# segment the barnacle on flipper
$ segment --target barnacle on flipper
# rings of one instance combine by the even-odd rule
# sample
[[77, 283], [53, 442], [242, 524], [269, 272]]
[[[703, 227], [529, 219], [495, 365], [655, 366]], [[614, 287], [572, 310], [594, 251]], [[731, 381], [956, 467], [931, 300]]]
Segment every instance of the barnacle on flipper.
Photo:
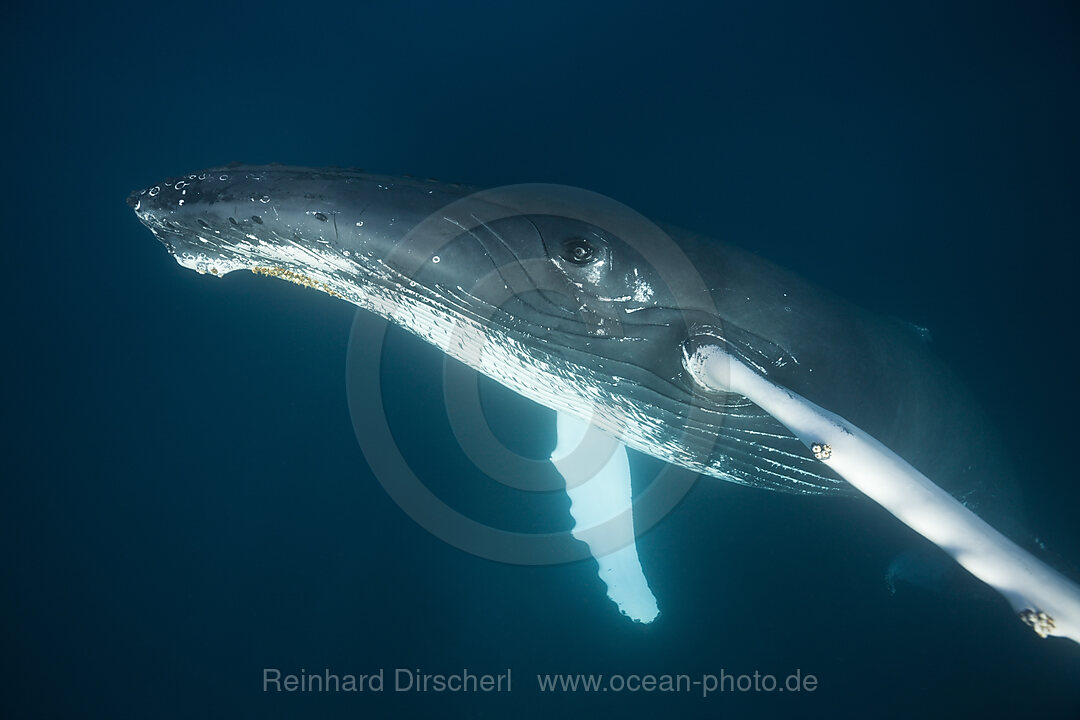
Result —
[[1052, 634], [1055, 628], [1055, 624], [1054, 619], [1047, 613], [1042, 611], [1038, 611], [1028, 608], [1019, 613], [1020, 619], [1027, 625], [1031, 627], [1041, 638], [1045, 638]]

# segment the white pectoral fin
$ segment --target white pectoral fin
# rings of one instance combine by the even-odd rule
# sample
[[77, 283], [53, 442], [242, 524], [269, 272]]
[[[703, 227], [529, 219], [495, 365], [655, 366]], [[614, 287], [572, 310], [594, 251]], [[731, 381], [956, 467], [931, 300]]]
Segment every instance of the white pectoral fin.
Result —
[[637, 622], [650, 623], [659, 615], [657, 604], [644, 576], [637, 552], [631, 506], [632, 496], [629, 464], [625, 445], [587, 422], [559, 411], [557, 422], [557, 444], [550, 459], [565, 480], [571, 504], [570, 511], [574, 521], [573, 536], [587, 544], [599, 567], [599, 576], [606, 584], [609, 598], [616, 603], [622, 613]]
[[822, 460], [858, 490], [870, 497], [902, 522], [950, 554], [961, 566], [1002, 594], [1027, 624], [1043, 637], [1050, 635], [1064, 636], [1080, 642], [1080, 588], [1001, 534], [881, 443], [844, 419], [759, 374], [717, 345], [703, 345], [687, 355], [685, 365], [697, 383], [714, 390], [731, 391], [744, 396], [781, 422], [807, 445], [818, 459]]

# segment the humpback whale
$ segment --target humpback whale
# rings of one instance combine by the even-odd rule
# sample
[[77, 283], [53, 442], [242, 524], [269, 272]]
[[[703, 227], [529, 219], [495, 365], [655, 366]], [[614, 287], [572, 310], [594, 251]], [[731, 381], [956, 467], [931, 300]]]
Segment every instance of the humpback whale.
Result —
[[675, 228], [662, 228], [617, 202], [583, 190], [549, 185], [519, 185], [489, 190], [347, 169], [234, 164], [171, 178], [130, 194], [128, 205], [182, 266], [215, 277], [242, 269], [320, 290], [398, 324], [473, 369], [557, 413], [557, 440], [550, 459], [564, 480], [576, 537], [586, 543], [613, 600], [633, 621], [651, 622], [660, 612], [637, 556], [627, 447], [707, 477], [778, 492], [868, 496], [1001, 594], [1019, 618], [1042, 636], [1063, 636], [1080, 642], [1080, 589], [995, 528], [1007, 529], [1011, 472], [1006, 454], [957, 380], [911, 327], [863, 310], [744, 250]]

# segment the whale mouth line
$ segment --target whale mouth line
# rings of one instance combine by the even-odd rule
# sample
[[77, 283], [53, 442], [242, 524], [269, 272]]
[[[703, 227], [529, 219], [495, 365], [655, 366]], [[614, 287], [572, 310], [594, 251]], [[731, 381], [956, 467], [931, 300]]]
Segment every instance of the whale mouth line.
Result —
[[[496, 306], [461, 286], [425, 285], [377, 259], [324, 247], [313, 253], [299, 236], [287, 237], [250, 217], [236, 218], [236, 212], [227, 215], [229, 227], [216, 228], [199, 214], [185, 211], [182, 223], [171, 209], [159, 210], [139, 206], [151, 188], [132, 192], [125, 201], [179, 264], [202, 273], [221, 277], [239, 269], [289, 280], [347, 300], [349, 296], [326, 277], [312, 277], [311, 264], [340, 275], [339, 282], [374, 285], [386, 291], [412, 294], [438, 309], [472, 315], [473, 320], [486, 323], [497, 322], [505, 329], [548, 343], [559, 337], [605, 345], [648, 341], [646, 331], [674, 327], [671, 319], [686, 315], [685, 311], [670, 307], [643, 304], [625, 308], [613, 324], [618, 332], [603, 327], [563, 304], [554, 302], [545, 294], [544, 307], [539, 307], [534, 289], [511, 292], [503, 305]], [[294, 256], [299, 249], [302, 258], [271, 257], [276, 246]], [[507, 303], [514, 303], [527, 312], [516, 313], [506, 310]], [[483, 248], [492, 255], [489, 245], [474, 235]], [[492, 271], [502, 274], [501, 267], [492, 261]], [[567, 349], [573, 349], [573, 343], [557, 343]], [[520, 268], [520, 260], [515, 256], [514, 260]], [[192, 237], [202, 241], [197, 246]]]

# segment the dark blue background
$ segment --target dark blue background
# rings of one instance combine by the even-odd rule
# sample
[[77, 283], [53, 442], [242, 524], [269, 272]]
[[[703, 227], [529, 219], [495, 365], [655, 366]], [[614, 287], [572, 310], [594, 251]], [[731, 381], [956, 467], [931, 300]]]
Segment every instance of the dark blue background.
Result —
[[[533, 181], [564, 183], [603, 192], [645, 213], [746, 246], [862, 303], [930, 328], [941, 353], [966, 379], [1017, 452], [1032, 530], [1069, 563], [1080, 563], [1074, 409], [1078, 401], [1074, 336], [1080, 189], [1078, 14], [1071, 3], [724, 3], [724, 8], [674, 3], [155, 3], [54, 5], [21, 2], [5, 11], [2, 42], [5, 145], [3, 236], [5, 462], [0, 504], [4, 577], [0, 585], [0, 708], [5, 716], [376, 716], [423, 711], [445, 716], [655, 715], [675, 711], [691, 716], [1073, 716], [1080, 707], [1080, 648], [1064, 640], [1040, 641], [973, 581], [954, 597], [911, 589], [889, 597], [882, 575], [893, 555], [920, 542], [888, 516], [864, 503], [791, 498], [704, 481], [639, 545], [665, 616], [651, 628], [633, 627], [613, 611], [589, 562], [546, 568], [504, 566], [469, 556], [436, 540], [399, 511], [372, 476], [353, 436], [345, 399], [345, 352], [353, 310], [318, 293], [243, 273], [218, 280], [185, 271], [169, 258], [123, 203], [127, 192], [165, 177], [235, 160], [363, 167], [483, 185]], [[715, 672], [813, 672], [821, 685], [813, 695], [539, 695], [531, 677], [538, 672]], [[513, 695], [266, 695], [259, 690], [262, 667], [357, 672], [400, 666], [438, 672], [515, 670]], [[438, 405], [439, 354], [398, 333], [389, 349], [415, 371], [415, 396], [395, 392], [396, 433], [424, 451], [416, 463], [466, 486], [483, 482], [459, 452]]]

